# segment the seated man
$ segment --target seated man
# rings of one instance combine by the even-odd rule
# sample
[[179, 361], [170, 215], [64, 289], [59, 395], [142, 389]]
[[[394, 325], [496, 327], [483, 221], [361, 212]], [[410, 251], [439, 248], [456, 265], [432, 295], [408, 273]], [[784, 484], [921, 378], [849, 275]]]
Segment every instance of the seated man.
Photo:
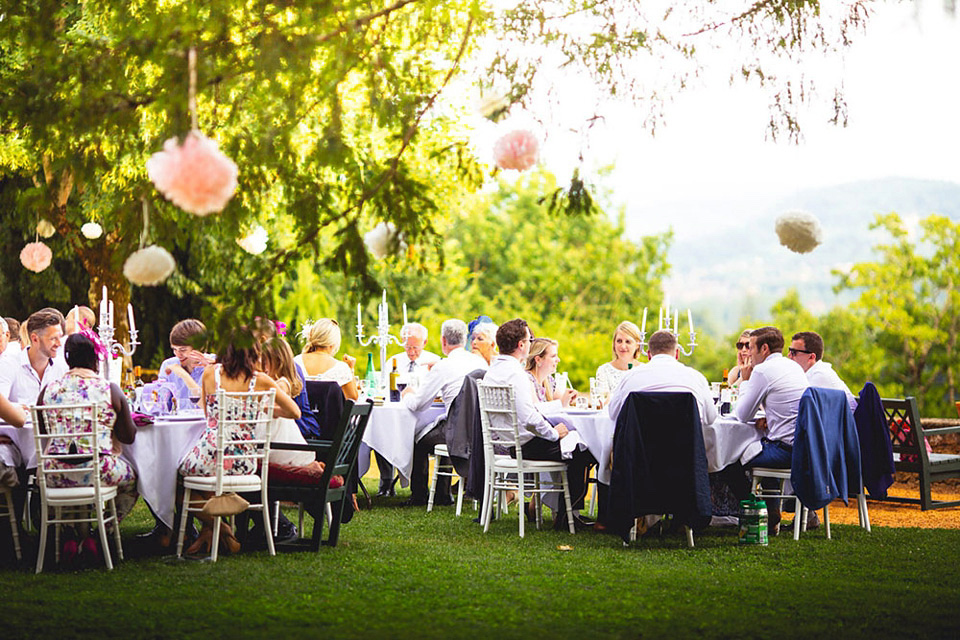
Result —
[[[752, 331], [749, 338], [748, 361], [741, 369], [742, 381], [735, 414], [738, 420], [745, 423], [754, 419], [762, 404], [766, 419], [757, 421], [757, 428], [766, 433], [761, 441], [762, 451], [744, 465], [738, 460], [720, 472], [739, 501], [749, 497], [751, 486], [744, 469], [755, 467], [790, 468], [792, 460], [792, 446], [801, 396], [809, 385], [803, 370], [798, 364], [782, 356], [784, 340], [779, 329], [768, 326]], [[771, 536], [779, 532], [780, 514], [780, 500], [768, 500], [768, 526]], [[764, 488], [776, 489], [780, 484], [774, 479], [764, 479]]]
[[[487, 362], [478, 355], [467, 352], [464, 348], [467, 331], [466, 323], [458, 319], [449, 319], [443, 323], [441, 330], [441, 346], [446, 357], [433, 366], [417, 390], [408, 387], [404, 390], [402, 401], [406, 407], [418, 415], [429, 407], [436, 396], [442, 396], [446, 410], [459, 393], [465, 376], [473, 371], [487, 368]], [[444, 428], [445, 415], [437, 420], [422, 425], [419, 419], [414, 450], [411, 483], [411, 499], [406, 503], [409, 507], [427, 505], [429, 456], [436, 445], [445, 443]], [[435, 504], [444, 505], [452, 503], [449, 492], [450, 479], [444, 476], [438, 484]]]
[[200, 393], [200, 379], [206, 366], [212, 359], [205, 355], [202, 350], [206, 327], [201, 321], [190, 318], [178, 322], [170, 331], [169, 340], [174, 356], [163, 361], [158, 371], [158, 381], [167, 383], [171, 388], [178, 405], [184, 407], [190, 406], [190, 396], [198, 397]]
[[858, 401], [830, 364], [822, 360], [824, 349], [824, 344], [820, 335], [815, 332], [810, 331], [794, 333], [788, 351], [788, 358], [796, 362], [802, 367], [806, 374], [809, 386], [839, 390], [846, 394], [851, 411], [855, 411]]
[[[533, 336], [524, 320], [518, 318], [505, 323], [497, 329], [496, 339], [500, 354], [495, 358], [484, 379], [485, 383], [514, 387], [518, 425], [521, 429], [519, 440], [524, 457], [534, 460], [562, 461], [560, 440], [568, 435], [569, 430], [562, 422], [555, 427], [541, 414], [536, 405], [534, 391], [524, 366]], [[597, 462], [590, 453], [576, 447], [571, 459], [566, 461], [572, 507], [575, 511], [582, 508], [586, 485], [586, 474], [588, 467]], [[562, 499], [554, 523], [555, 528], [562, 528], [566, 525], [565, 506]], [[492, 416], [497, 419], [507, 420], [507, 416]]]
[[[404, 352], [395, 355], [387, 359], [385, 365], [387, 372], [392, 371], [395, 363], [402, 381], [406, 382], [412, 374], [422, 380], [431, 365], [441, 360], [438, 355], [424, 349], [428, 336], [426, 327], [418, 323], [405, 323], [401, 330]], [[375, 454], [380, 477], [378, 496], [390, 496], [394, 495], [393, 483], [394, 473], [393, 467], [380, 453]]]
[[716, 420], [717, 414], [708, 382], [703, 375], [691, 367], [681, 364], [678, 360], [680, 351], [676, 335], [667, 330], [659, 330], [652, 335], [648, 344], [648, 353], [649, 363], [635, 367], [626, 374], [612, 394], [608, 410], [611, 419], [616, 422], [624, 403], [631, 392], [640, 391], [691, 392], [697, 400], [702, 424], [707, 425], [711, 424]]

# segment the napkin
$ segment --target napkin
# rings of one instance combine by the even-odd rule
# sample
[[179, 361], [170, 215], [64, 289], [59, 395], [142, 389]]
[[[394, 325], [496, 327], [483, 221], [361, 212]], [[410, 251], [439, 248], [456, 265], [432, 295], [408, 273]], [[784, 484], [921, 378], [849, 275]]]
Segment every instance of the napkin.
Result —
[[154, 423], [153, 417], [147, 414], [142, 413], [138, 412], [132, 412], [133, 422], [137, 427], [141, 427], [151, 425]]

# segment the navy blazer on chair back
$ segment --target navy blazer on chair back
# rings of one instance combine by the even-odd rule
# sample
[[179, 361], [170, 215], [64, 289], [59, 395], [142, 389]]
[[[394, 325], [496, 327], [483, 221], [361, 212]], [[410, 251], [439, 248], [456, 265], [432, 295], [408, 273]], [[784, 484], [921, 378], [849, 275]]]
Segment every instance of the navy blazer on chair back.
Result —
[[868, 381], [860, 392], [858, 404], [854, 414], [859, 441], [863, 484], [871, 496], [877, 498], [887, 498], [887, 488], [894, 483], [895, 469], [891, 439], [884, 410], [880, 396], [874, 384]]
[[860, 461], [860, 447], [852, 413], [845, 392], [833, 389], [810, 387], [801, 396], [793, 447], [791, 471], [791, 480], [795, 493], [805, 507], [816, 510], [822, 508], [836, 498], [842, 498], [846, 504], [850, 490], [859, 493], [861, 484]]
[[618, 417], [614, 438], [613, 461], [610, 489], [609, 523], [614, 532], [627, 539], [635, 517], [648, 514], [673, 514], [677, 522], [699, 529], [709, 523], [712, 513], [709, 479], [698, 404], [692, 394], [687, 392], [633, 392], [628, 397]]
[[328, 440], [332, 438], [342, 416], [345, 404], [345, 400], [340, 384], [330, 381], [306, 380], [306, 388], [311, 408], [315, 415], [319, 426], [319, 432], [315, 437]]

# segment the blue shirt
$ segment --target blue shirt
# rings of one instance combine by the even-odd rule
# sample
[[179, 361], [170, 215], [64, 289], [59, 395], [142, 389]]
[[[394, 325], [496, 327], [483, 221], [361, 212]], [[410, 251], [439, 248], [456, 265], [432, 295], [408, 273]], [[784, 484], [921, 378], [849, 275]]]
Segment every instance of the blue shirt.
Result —
[[320, 427], [317, 419], [310, 407], [309, 400], [306, 389], [305, 379], [305, 375], [303, 370], [299, 364], [295, 363], [296, 372], [300, 379], [301, 383], [301, 392], [293, 399], [299, 407], [301, 411], [301, 417], [295, 420], [302, 434], [306, 438], [320, 438], [321, 434]]

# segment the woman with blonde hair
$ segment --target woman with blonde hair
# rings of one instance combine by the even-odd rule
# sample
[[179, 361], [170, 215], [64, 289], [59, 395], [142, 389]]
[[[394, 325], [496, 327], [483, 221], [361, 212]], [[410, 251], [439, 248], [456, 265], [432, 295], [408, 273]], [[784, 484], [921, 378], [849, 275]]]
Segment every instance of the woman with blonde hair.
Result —
[[359, 395], [354, 371], [356, 363], [356, 359], [344, 353], [342, 361], [335, 358], [341, 344], [341, 332], [337, 320], [322, 318], [311, 324], [306, 325], [301, 334], [305, 341], [302, 353], [293, 360], [303, 368], [307, 377], [320, 380], [336, 381], [340, 386], [346, 399], [357, 400]]
[[558, 396], [555, 392], [553, 375], [557, 370], [560, 359], [558, 353], [558, 341], [547, 338], [534, 338], [531, 342], [525, 368], [531, 380], [536, 400], [540, 402], [546, 402], [556, 399], [561, 401], [564, 406], [568, 406], [577, 394], [574, 390], [568, 389]]
[[613, 336], [612, 347], [613, 359], [609, 362], [599, 366], [596, 373], [597, 385], [610, 391], [614, 390], [630, 369], [642, 363], [637, 359], [643, 346], [639, 328], [633, 322], [623, 321], [617, 327]]
[[732, 387], [738, 387], [741, 381], [740, 371], [742, 366], [748, 364], [749, 360], [749, 340], [752, 329], [745, 329], [741, 334], [736, 344], [737, 354], [737, 360], [736, 364], [729, 372], [727, 378], [728, 385]]

